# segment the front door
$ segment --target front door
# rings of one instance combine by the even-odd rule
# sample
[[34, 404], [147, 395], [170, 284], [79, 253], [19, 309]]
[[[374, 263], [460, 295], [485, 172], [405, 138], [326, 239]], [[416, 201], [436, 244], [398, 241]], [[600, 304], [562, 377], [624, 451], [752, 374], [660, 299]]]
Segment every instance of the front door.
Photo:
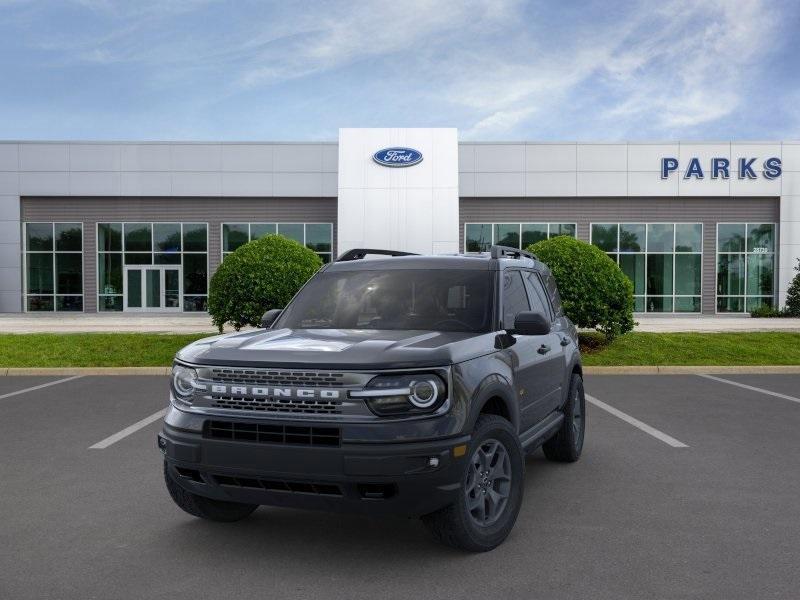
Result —
[[124, 310], [134, 312], [180, 312], [182, 308], [182, 286], [181, 267], [173, 265], [138, 265], [134, 266], [126, 266], [124, 270]]

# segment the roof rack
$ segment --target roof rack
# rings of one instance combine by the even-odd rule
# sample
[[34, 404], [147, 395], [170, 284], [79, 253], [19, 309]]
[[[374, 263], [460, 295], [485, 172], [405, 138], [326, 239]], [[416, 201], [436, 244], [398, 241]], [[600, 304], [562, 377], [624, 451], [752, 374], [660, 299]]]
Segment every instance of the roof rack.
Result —
[[372, 254], [376, 255], [395, 256], [405, 256], [418, 255], [415, 253], [393, 250], [377, 249], [358, 248], [349, 250], [337, 258], [336, 262], [350, 261], [363, 259], [367, 255]]
[[538, 260], [538, 257], [532, 253], [515, 248], [498, 245], [493, 245], [490, 249], [490, 255], [492, 259], [507, 258], [516, 258], [518, 259], [524, 257], [534, 260]]

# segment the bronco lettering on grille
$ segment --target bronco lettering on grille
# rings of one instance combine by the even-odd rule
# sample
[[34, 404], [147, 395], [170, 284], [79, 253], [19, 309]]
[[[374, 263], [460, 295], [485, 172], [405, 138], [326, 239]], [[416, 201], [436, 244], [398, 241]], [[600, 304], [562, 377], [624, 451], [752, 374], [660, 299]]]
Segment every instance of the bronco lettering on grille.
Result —
[[317, 398], [326, 399], [338, 399], [340, 396], [340, 391], [335, 389], [295, 388], [284, 388], [257, 386], [225, 385], [216, 384], [211, 384], [211, 393], [216, 395], [235, 396], [272, 397], [279, 397], [309, 399]]

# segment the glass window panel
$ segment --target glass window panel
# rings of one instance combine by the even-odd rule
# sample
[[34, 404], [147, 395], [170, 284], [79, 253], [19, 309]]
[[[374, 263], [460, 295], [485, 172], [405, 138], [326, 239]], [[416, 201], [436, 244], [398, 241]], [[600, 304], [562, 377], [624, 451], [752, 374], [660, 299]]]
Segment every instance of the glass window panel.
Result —
[[276, 223], [250, 223], [250, 239], [253, 240], [259, 239], [263, 236], [276, 233]]
[[223, 251], [228, 252], [234, 251], [249, 241], [248, 224], [223, 224]]
[[80, 223], [54, 223], [55, 235], [55, 249], [58, 251], [75, 251], [80, 252], [82, 249], [82, 228]]
[[98, 251], [122, 251], [122, 223], [98, 223]]
[[56, 311], [72, 311], [79, 312], [83, 310], [83, 300], [82, 296], [56, 296]]
[[128, 307], [135, 308], [140, 308], [142, 305], [142, 290], [141, 286], [142, 276], [142, 271], [137, 269], [138, 270], [127, 270], [127, 284], [126, 286], [127, 302]]
[[153, 256], [151, 253], [125, 253], [124, 257], [125, 264], [129, 265], [142, 264], [152, 264], [152, 260]]
[[467, 224], [466, 229], [465, 251], [470, 252], [484, 252], [489, 251], [491, 244], [491, 224]]
[[548, 238], [548, 225], [545, 223], [541, 223], [537, 224], [522, 224], [521, 227], [522, 232], [521, 237], [522, 249], [525, 249], [529, 246], [537, 242]]
[[278, 234], [303, 244], [304, 227], [303, 224], [279, 223], [278, 226]]
[[98, 292], [101, 294], [122, 294], [123, 290], [122, 285], [122, 254], [100, 253], [98, 256]]
[[207, 225], [204, 223], [183, 223], [183, 250], [186, 252], [203, 252], [207, 251]]
[[125, 251], [148, 252], [152, 251], [151, 227], [150, 223], [126, 223], [123, 225], [124, 229]]
[[324, 265], [330, 262], [331, 260], [331, 254], [319, 253], [318, 254]]
[[495, 244], [516, 248], [520, 248], [520, 237], [519, 233], [520, 229], [520, 224], [496, 224], [494, 227], [494, 234]]
[[555, 237], [561, 235], [576, 237], [576, 228], [575, 224], [551, 224], [549, 230], [549, 237]]
[[145, 288], [146, 306], [149, 308], [161, 308], [161, 271], [157, 270], [149, 269], [145, 271]]
[[671, 295], [673, 292], [673, 255], [669, 254], [647, 254], [647, 295]]
[[745, 224], [734, 224], [718, 223], [718, 232], [717, 247], [719, 252], [745, 252]]
[[305, 226], [306, 238], [306, 246], [311, 249], [318, 252], [330, 252], [332, 247], [332, 225], [328, 224], [308, 224]]
[[619, 254], [619, 265], [624, 274], [631, 280], [634, 286], [634, 295], [645, 294], [645, 254]]
[[165, 304], [165, 308], [178, 308], [180, 305], [180, 286], [179, 269], [166, 269], [164, 272], [164, 290], [165, 296], [164, 300]]
[[53, 296], [27, 296], [26, 310], [31, 312], [44, 311], [53, 311], [54, 305], [54, 300]]
[[646, 303], [647, 312], [653, 312], [657, 313], [662, 312], [673, 312], [673, 298], [670, 296], [665, 297], [651, 296], [647, 296]]
[[747, 257], [747, 272], [746, 295], [772, 295], [774, 287], [774, 254], [749, 254]]
[[505, 329], [513, 329], [516, 316], [519, 312], [529, 310], [529, 303], [521, 275], [519, 271], [506, 271], [503, 275], [503, 325]]
[[114, 312], [123, 310], [123, 297], [118, 295], [116, 296], [100, 296], [98, 299], [98, 311], [105, 312]]
[[647, 224], [647, 252], [673, 252], [674, 246], [674, 224]]
[[27, 253], [27, 293], [32, 294], [52, 294], [54, 290], [53, 287], [53, 254], [49, 253]]
[[154, 251], [169, 252], [181, 252], [181, 227], [179, 223], [155, 223], [153, 226]]
[[184, 301], [183, 308], [184, 312], [201, 312], [207, 310], [207, 296], [184, 296]]
[[745, 288], [744, 281], [744, 254], [718, 254], [717, 275], [717, 295], [744, 295]]
[[156, 253], [153, 255], [154, 259], [154, 264], [181, 264], [181, 254], [179, 253], [170, 254], [160, 253]]
[[751, 312], [756, 309], [764, 306], [769, 307], [774, 307], [774, 298], [770, 296], [771, 297], [746, 297], [746, 312]]
[[634, 312], [645, 312], [645, 298], [642, 296], [635, 296], [634, 299]]
[[56, 271], [56, 293], [61, 294], [82, 294], [82, 254], [78, 253], [56, 253], [55, 257]]
[[701, 284], [702, 262], [700, 254], [675, 254], [675, 295], [688, 295], [701, 294]]
[[591, 234], [591, 243], [607, 252], [616, 252], [618, 240], [618, 224], [593, 224]]
[[644, 252], [645, 248], [645, 224], [621, 224], [619, 234], [619, 248], [620, 252]]
[[26, 223], [26, 247], [28, 251], [53, 251], [53, 227], [52, 223]]
[[701, 311], [701, 297], [675, 297], [675, 312], [692, 312], [696, 313]]
[[187, 294], [207, 294], [207, 254], [184, 254], [183, 259], [184, 291]]
[[774, 252], [774, 224], [748, 224], [747, 229], [747, 251], [759, 253], [766, 252]]
[[675, 252], [702, 252], [702, 224], [676, 224], [675, 228]]
[[743, 312], [744, 306], [744, 297], [717, 297], [717, 312], [734, 312], [739, 313]]

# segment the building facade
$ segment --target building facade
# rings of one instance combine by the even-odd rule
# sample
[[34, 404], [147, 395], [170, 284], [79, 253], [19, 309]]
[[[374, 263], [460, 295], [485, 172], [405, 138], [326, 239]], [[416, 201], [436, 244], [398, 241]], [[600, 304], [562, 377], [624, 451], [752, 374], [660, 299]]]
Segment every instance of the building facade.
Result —
[[372, 247], [431, 253], [486, 250], [492, 243], [520, 247], [557, 235], [569, 235], [596, 244], [633, 280], [637, 312], [675, 314], [743, 314], [762, 304], [781, 305], [800, 254], [800, 142], [736, 143], [458, 143], [456, 129], [341, 129], [337, 143], [0, 142], [0, 312], [185, 312], [206, 310], [209, 278], [226, 255], [248, 241], [269, 233], [282, 234], [310, 247], [326, 262], [352, 247]]

